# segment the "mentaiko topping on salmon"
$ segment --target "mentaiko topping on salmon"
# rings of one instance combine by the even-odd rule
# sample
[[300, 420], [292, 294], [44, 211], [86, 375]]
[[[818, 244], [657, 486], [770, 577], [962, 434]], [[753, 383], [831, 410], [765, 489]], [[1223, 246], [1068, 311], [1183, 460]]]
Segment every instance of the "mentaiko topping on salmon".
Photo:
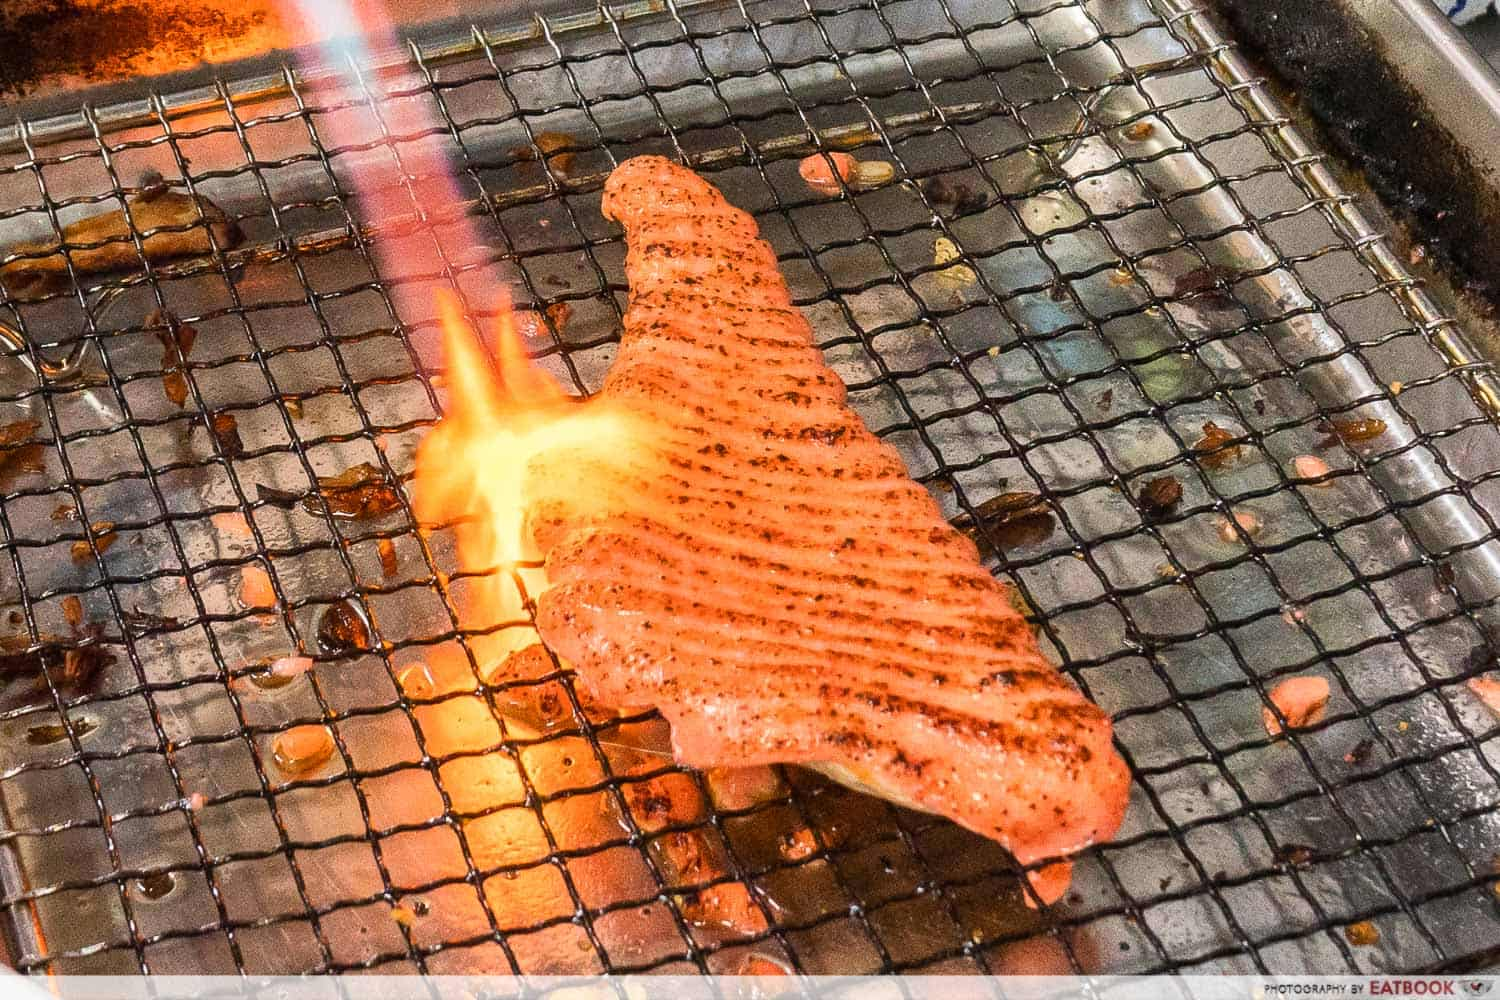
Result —
[[[1057, 859], [1114, 835], [1125, 811], [1130, 777], [1112, 742], [1110, 721], [1042, 658], [1032, 635], [968, 539], [950, 526], [931, 497], [909, 478], [897, 452], [869, 431], [845, 402], [845, 390], [816, 347], [753, 220], [697, 175], [660, 157], [640, 157], [618, 166], [605, 185], [603, 211], [625, 227], [630, 294], [620, 351], [602, 393], [645, 428], [650, 459], [548, 453], [534, 463], [528, 479], [529, 531], [546, 558], [550, 588], [539, 599], [538, 627], [547, 645], [573, 666], [589, 697], [618, 706], [657, 706], [670, 723], [677, 759], [696, 768], [782, 763], [810, 765], [902, 804], [937, 813], [1000, 842], [1024, 865]], [[1064, 892], [1068, 869], [1059, 863], [1033, 871], [1032, 883], [1047, 902]], [[565, 498], [588, 496], [586, 509]]]

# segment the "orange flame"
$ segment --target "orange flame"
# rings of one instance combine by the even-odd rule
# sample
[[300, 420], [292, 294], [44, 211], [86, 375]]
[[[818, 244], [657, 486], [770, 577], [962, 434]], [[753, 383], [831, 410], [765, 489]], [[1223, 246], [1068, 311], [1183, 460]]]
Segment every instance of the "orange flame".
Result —
[[[464, 318], [452, 294], [440, 291], [438, 297], [450, 394], [449, 412], [421, 443], [416, 454], [415, 500], [418, 517], [425, 523], [454, 523], [460, 563], [465, 571], [484, 574], [473, 600], [462, 609], [477, 627], [523, 618], [520, 594], [509, 577], [520, 561], [539, 557], [525, 531], [528, 508], [542, 500], [561, 500], [581, 510], [591, 497], [560, 495], [562, 489], [544, 481], [541, 458], [563, 448], [585, 461], [625, 455], [634, 441], [624, 413], [597, 400], [583, 404], [565, 394], [557, 383], [527, 357], [508, 311], [496, 322], [494, 360]], [[507, 630], [499, 636], [500, 648], [485, 651], [498, 656], [537, 640], [531, 630]]]

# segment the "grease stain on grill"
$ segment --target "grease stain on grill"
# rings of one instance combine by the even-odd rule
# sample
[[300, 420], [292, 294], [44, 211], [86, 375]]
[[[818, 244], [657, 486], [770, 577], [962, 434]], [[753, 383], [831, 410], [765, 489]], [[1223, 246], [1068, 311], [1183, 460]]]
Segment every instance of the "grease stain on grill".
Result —
[[389, 538], [379, 538], [377, 542], [377, 552], [383, 577], [387, 579], [393, 578], [398, 573], [398, 559], [394, 541]]
[[1368, 736], [1358, 741], [1343, 757], [1344, 763], [1359, 766], [1367, 763], [1372, 759], [1375, 748], [1375, 741]]
[[283, 689], [292, 683], [297, 676], [293, 674], [276, 671], [269, 664], [244, 676], [251, 685], [259, 689], [271, 691]]
[[96, 623], [79, 628], [78, 633], [85, 643], [75, 646], [69, 639], [44, 633], [34, 645], [26, 634], [0, 637], [0, 676], [8, 681], [24, 677], [44, 680], [49, 668], [61, 667], [56, 678], [67, 692], [75, 694], [88, 693], [101, 670], [115, 661], [114, 655], [97, 643], [102, 630]]
[[519, 162], [534, 162], [544, 160], [547, 167], [560, 178], [566, 180], [573, 174], [577, 156], [576, 148], [582, 144], [570, 135], [556, 131], [543, 131], [535, 135], [532, 145], [512, 147], [508, 155]]
[[1169, 514], [1179, 505], [1183, 495], [1182, 485], [1176, 477], [1170, 475], [1154, 478], [1143, 485], [1139, 496], [1138, 505], [1141, 512], [1148, 520], [1155, 521]]
[[1326, 436], [1319, 442], [1318, 447], [1326, 449], [1340, 443], [1348, 446], [1372, 441], [1385, 434], [1388, 428], [1384, 420], [1377, 418], [1362, 418], [1345, 421], [1324, 421], [1318, 427]]
[[162, 381], [165, 394], [174, 405], [180, 408], [185, 405], [188, 394], [188, 385], [185, 371], [188, 356], [197, 337], [197, 329], [191, 325], [178, 322], [175, 318], [157, 309], [147, 321], [148, 327], [154, 328], [154, 334], [162, 345]]
[[1234, 440], [1234, 434], [1210, 420], [1202, 424], [1202, 436], [1193, 446], [1193, 451], [1198, 455], [1200, 463], [1207, 468], [1221, 470], [1240, 458], [1242, 450], [1240, 445], [1229, 444]]
[[1312, 860], [1316, 852], [1311, 846], [1299, 843], [1289, 843], [1278, 846], [1273, 854], [1273, 859], [1277, 864], [1295, 867], [1305, 866]]
[[1039, 494], [1025, 491], [1013, 491], [1000, 494], [975, 507], [975, 518], [963, 513], [950, 522], [974, 542], [983, 556], [991, 554], [997, 544], [1001, 551], [1039, 543], [1051, 535], [1056, 523], [1047, 503]]
[[272, 741], [273, 760], [284, 776], [292, 777], [304, 775], [320, 767], [331, 759], [335, 746], [332, 735], [326, 726], [316, 725], [302, 725], [278, 734]]
[[1213, 264], [1204, 264], [1174, 278], [1171, 295], [1175, 298], [1200, 297], [1225, 302], [1229, 299], [1229, 288], [1242, 277], [1238, 272]]
[[132, 887], [135, 893], [148, 900], [156, 901], [168, 896], [176, 886], [176, 880], [173, 874], [168, 872], [150, 874], [134, 880]]
[[379, 468], [369, 463], [361, 463], [334, 475], [317, 477], [318, 492], [303, 495], [257, 484], [257, 497], [263, 502], [285, 508], [297, 506], [314, 515], [322, 515], [325, 509], [335, 517], [354, 519], [370, 518], [393, 512], [401, 507], [399, 495]]
[[28, 419], [0, 425], [0, 485], [9, 488], [24, 474], [43, 472], [46, 467], [44, 444], [30, 440], [40, 428], [40, 421]]
[[[62, 723], [52, 723], [33, 726], [28, 729], [26, 735], [26, 742], [33, 746], [48, 746], [69, 740], [69, 728]], [[81, 718], [71, 723], [73, 735], [80, 739], [97, 729], [97, 724], [88, 718]]]
[[135, 634], [173, 629], [180, 625], [179, 619], [171, 616], [164, 616], [143, 611], [138, 606], [122, 612], [122, 621], [127, 630]]
[[211, 433], [218, 449], [226, 458], [239, 458], [244, 455], [245, 450], [234, 415], [226, 412], [219, 412], [212, 416], [210, 422]]
[[73, 542], [70, 553], [73, 563], [81, 565], [87, 563], [92, 558], [95, 548], [102, 557], [119, 538], [113, 522], [101, 521], [91, 524], [90, 529], [95, 536], [93, 545], [86, 539]]
[[966, 215], [981, 211], [990, 206], [990, 197], [988, 193], [960, 180], [954, 180], [942, 177], [931, 177], [921, 182], [921, 189], [928, 202], [935, 209], [945, 209], [953, 215]]
[[317, 629], [317, 642], [323, 651], [330, 654], [342, 654], [368, 651], [371, 647], [369, 628], [360, 612], [348, 600], [341, 600], [327, 607], [320, 617]]

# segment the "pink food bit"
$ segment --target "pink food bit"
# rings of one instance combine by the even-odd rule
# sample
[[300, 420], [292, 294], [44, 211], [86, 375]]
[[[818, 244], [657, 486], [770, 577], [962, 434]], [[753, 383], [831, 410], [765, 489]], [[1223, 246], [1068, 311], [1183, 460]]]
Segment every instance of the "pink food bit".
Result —
[[785, 790], [777, 774], [772, 768], [762, 765], [710, 768], [704, 774], [710, 796], [718, 809], [725, 811], [745, 810], [781, 797]]
[[205, 807], [206, 801], [205, 796], [200, 792], [193, 792], [187, 800], [188, 810], [195, 812], [201, 811]]
[[744, 882], [736, 881], [715, 885], [700, 891], [695, 898], [684, 902], [684, 916], [696, 926], [717, 928], [748, 937], [764, 934], [769, 928], [765, 915], [756, 903], [750, 889]]
[[[1293, 459], [1293, 468], [1296, 475], [1299, 479], [1313, 480], [1328, 476], [1331, 470], [1327, 462], [1315, 455], [1300, 455]], [[1332, 485], [1332, 481], [1325, 481], [1307, 484], [1320, 488], [1325, 488]]]
[[241, 571], [240, 601], [245, 608], [260, 608], [275, 607], [276, 597], [270, 578], [266, 571], [258, 566], [245, 566]]
[[1258, 515], [1250, 511], [1241, 510], [1234, 513], [1232, 518], [1220, 518], [1218, 525], [1218, 534], [1226, 543], [1233, 543], [1241, 540], [1240, 531], [1252, 538], [1258, 535], [1263, 529], [1263, 523]]
[[1051, 905], [1063, 897], [1071, 884], [1072, 862], [1054, 862], [1027, 873], [1027, 877], [1033, 892], [1025, 895], [1025, 901], [1028, 908], [1037, 908], [1039, 900], [1042, 905]]
[[237, 511], [220, 512], [212, 516], [211, 523], [214, 530], [222, 535], [244, 538], [248, 538], [251, 534], [248, 522], [243, 514]]
[[1469, 689], [1489, 711], [1500, 717], [1500, 681], [1490, 677], [1473, 677], [1466, 683]]
[[[1288, 678], [1278, 683], [1269, 693], [1270, 701], [1286, 720], [1288, 727], [1295, 729], [1313, 725], [1322, 720], [1330, 694], [1330, 684], [1325, 678], [1316, 676], [1300, 676]], [[1272, 737], [1281, 733], [1281, 724], [1270, 708], [1263, 708], [1263, 722], [1266, 730]]]
[[314, 661], [309, 657], [303, 656], [289, 656], [277, 659], [270, 665], [270, 671], [274, 676], [289, 678], [297, 676], [311, 669]]
[[841, 152], [815, 154], [805, 158], [799, 163], [799, 174], [811, 189], [821, 194], [837, 194], [840, 189], [840, 180], [847, 184], [852, 177], [856, 168], [856, 161], [852, 155]]
[[735, 971], [735, 975], [744, 976], [775, 976], [779, 977], [791, 975], [791, 969], [779, 960], [768, 955], [758, 952], [752, 952], [743, 959]]

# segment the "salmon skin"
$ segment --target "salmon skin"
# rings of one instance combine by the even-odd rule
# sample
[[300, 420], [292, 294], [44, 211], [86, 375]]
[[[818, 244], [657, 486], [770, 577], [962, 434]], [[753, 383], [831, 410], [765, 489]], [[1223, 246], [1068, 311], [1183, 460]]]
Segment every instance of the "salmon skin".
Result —
[[[1125, 812], [1130, 777], [1113, 744], [1110, 720], [1043, 659], [1028, 628], [967, 538], [951, 527], [930, 495], [908, 477], [899, 453], [868, 430], [845, 402], [845, 387], [825, 362], [752, 218], [693, 172], [660, 157], [636, 157], [615, 168], [604, 187], [603, 211], [625, 228], [629, 301], [620, 349], [601, 394], [644, 426], [653, 463], [550, 454], [528, 470], [528, 532], [545, 556], [550, 588], [539, 598], [538, 627], [545, 642], [575, 669], [587, 696], [609, 705], [656, 706], [671, 725], [674, 754], [687, 767], [806, 764], [896, 802], [944, 816], [1003, 845], [1025, 867], [1040, 898], [1053, 902], [1068, 886], [1067, 855], [1114, 835]], [[587, 495], [587, 510], [566, 498]]]

